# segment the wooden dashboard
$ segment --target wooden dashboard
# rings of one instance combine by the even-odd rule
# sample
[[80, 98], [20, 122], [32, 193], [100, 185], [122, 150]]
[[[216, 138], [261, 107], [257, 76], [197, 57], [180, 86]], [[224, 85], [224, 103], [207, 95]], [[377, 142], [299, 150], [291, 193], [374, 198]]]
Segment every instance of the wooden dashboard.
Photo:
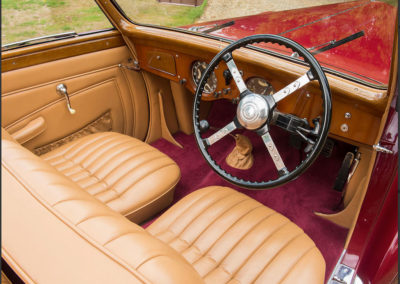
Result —
[[[369, 145], [373, 145], [376, 140], [381, 120], [387, 101], [387, 92], [383, 90], [378, 90], [328, 74], [327, 75], [332, 93], [332, 120], [330, 132], [330, 136], [354, 144], [360, 143]], [[147, 71], [176, 82], [180, 83], [192, 93], [195, 93], [196, 85], [192, 77], [192, 66], [194, 62], [199, 61], [210, 62], [216, 53], [210, 52], [199, 52], [191, 48], [173, 49], [161, 48], [150, 43], [144, 44], [135, 42], [135, 46], [141, 68]], [[243, 77], [245, 81], [254, 76], [263, 78], [272, 85], [273, 89], [277, 91], [289, 84], [307, 71], [306, 67], [256, 51], [245, 49], [234, 51], [233, 56], [238, 67], [243, 73]], [[278, 109], [283, 112], [294, 114], [302, 118], [316, 118], [322, 111], [321, 100], [319, 87], [317, 82], [313, 82], [293, 94], [278, 104]], [[233, 80], [227, 86], [222, 72], [228, 68], [222, 61], [215, 70], [217, 82], [215, 92], [203, 95], [203, 100], [227, 99], [231, 100], [237, 98], [239, 94], [238, 90]]]

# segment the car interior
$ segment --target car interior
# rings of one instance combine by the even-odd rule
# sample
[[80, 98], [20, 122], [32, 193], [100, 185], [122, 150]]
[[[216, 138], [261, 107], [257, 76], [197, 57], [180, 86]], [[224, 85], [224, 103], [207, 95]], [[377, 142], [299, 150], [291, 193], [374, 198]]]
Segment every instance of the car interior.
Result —
[[[11, 272], [7, 276], [12, 282], [37, 283], [325, 283], [330, 277], [341, 255], [349, 243], [365, 196], [376, 156], [374, 148], [382, 134], [395, 91], [397, 72], [397, 31], [395, 35], [389, 82], [384, 88], [325, 71], [305, 47], [281, 37], [264, 35], [231, 43], [175, 30], [136, 24], [128, 20], [114, 2], [98, 0], [99, 6], [115, 28], [100, 32], [8, 50], [2, 53], [2, 259]], [[289, 60], [247, 45], [260, 42], [278, 44], [298, 53], [304, 61]]]

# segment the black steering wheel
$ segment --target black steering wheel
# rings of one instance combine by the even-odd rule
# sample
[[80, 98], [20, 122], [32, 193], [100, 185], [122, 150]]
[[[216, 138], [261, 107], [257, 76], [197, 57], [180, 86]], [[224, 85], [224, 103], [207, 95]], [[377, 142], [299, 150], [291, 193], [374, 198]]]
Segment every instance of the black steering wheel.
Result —
[[[243, 38], [229, 45], [215, 56], [206, 69], [196, 89], [193, 111], [193, 119], [196, 142], [204, 158], [216, 173], [228, 181], [242, 187], [259, 190], [277, 187], [294, 179], [304, 172], [315, 160], [323, 148], [328, 135], [331, 118], [331, 96], [328, 81], [319, 63], [309, 51], [299, 44], [282, 36], [266, 34], [261, 34]], [[296, 52], [311, 68], [302, 76], [274, 94], [265, 96], [253, 93], [248, 89], [232, 57], [233, 51], [247, 45], [260, 42], [271, 43], [282, 45]], [[254, 131], [260, 135], [275, 165], [279, 177], [273, 180], [265, 181], [251, 181], [240, 179], [226, 172], [214, 161], [208, 151], [209, 147], [239, 127]], [[236, 85], [239, 90], [240, 94], [236, 115], [230, 123], [207, 138], [201, 138], [199, 112], [201, 99], [205, 85], [209, 77], [221, 60], [224, 60]], [[293, 115], [281, 113], [276, 108], [277, 103], [313, 80], [318, 80], [323, 103], [323, 112], [322, 117], [313, 120], [314, 127], [308, 124], [307, 120], [299, 118]], [[287, 169], [271, 136], [269, 130], [271, 124], [279, 124], [288, 131], [298, 135], [308, 143], [307, 155], [291, 172]]]

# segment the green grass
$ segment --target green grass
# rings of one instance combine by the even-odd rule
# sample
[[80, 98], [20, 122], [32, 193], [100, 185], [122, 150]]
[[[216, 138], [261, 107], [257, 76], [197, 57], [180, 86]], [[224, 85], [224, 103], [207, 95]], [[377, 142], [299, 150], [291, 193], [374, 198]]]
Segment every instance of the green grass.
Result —
[[57, 0], [2, 0], [1, 3], [2, 9], [7, 9], [24, 10], [28, 10], [33, 6], [44, 6], [52, 8], [57, 7], [61, 7], [65, 5], [66, 3], [65, 1]]
[[384, 2], [396, 7], [397, 7], [398, 3], [398, 0], [381, 0], [379, 1]]
[[[111, 28], [111, 25], [93, 0], [1, 0], [2, 16], [2, 45], [31, 38], [70, 31], [83, 32], [108, 28]], [[207, 2], [206, 0], [198, 7], [183, 6], [159, 3], [157, 0], [118, 0], [121, 6], [125, 9], [127, 14], [135, 21], [141, 23], [148, 23], [167, 26], [179, 26], [191, 24], [202, 15]]]
[[207, 0], [205, 0], [201, 5], [197, 7], [177, 5], [162, 3], [160, 3], [156, 0], [118, 0], [118, 3], [130, 19], [138, 23], [161, 25], [165, 26], [174, 27], [192, 24], [202, 15], [207, 4]]
[[31, 38], [65, 32], [74, 31], [78, 33], [108, 28], [112, 27], [107, 19], [93, 0], [1, 0], [2, 16], [2, 45]]

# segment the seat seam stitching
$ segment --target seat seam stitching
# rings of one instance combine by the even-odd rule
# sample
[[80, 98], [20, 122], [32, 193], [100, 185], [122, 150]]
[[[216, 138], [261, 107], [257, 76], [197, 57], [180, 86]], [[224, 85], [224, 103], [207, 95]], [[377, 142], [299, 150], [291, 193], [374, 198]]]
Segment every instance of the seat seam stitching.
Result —
[[[216, 263], [218, 264], [217, 268], [219, 264], [223, 262], [228, 256], [237, 246], [247, 235], [251, 232], [260, 224], [274, 215], [278, 214], [274, 210], [273, 213], [269, 215], [265, 216], [250, 228], [249, 229], [233, 246], [229, 251], [225, 253], [225, 255], [220, 261], [216, 261]], [[216, 269], [216, 267], [215, 268], [211, 270], [205, 275], [203, 276], [205, 277], [209, 274], [214, 270]], [[211, 257], [212, 256], [206, 255], [207, 257]]]
[[[106, 135], [104, 135], [105, 131], [103, 134], [103, 135], [97, 135], [99, 136], [94, 138], [94, 139], [86, 141], [82, 141], [83, 139], [81, 141], [77, 140], [73, 142], [73, 141], [70, 142], [74, 143], [68, 147], [65, 146], [65, 149], [64, 149], [57, 154], [53, 156], [47, 158], [46, 161], [52, 158], [56, 158], [61, 157], [65, 158], [64, 155], [68, 152], [74, 151], [73, 150], [73, 149], [79, 146], [83, 147], [83, 148], [87, 146], [89, 142], [89, 144], [93, 142], [95, 142], [102, 139], [107, 138], [112, 136], [112, 134]], [[88, 136], [84, 137], [81, 138], [87, 138]], [[67, 145], [69, 144], [65, 144], [63, 145]], [[81, 150], [77, 150], [78, 152]]]
[[[127, 151], [142, 147], [149, 146], [147, 145], [135, 145], [134, 147], [130, 147], [122, 150], [123, 151], [118, 152], [114, 152], [112, 157], [109, 154], [109, 157], [106, 162], [103, 163], [99, 168], [99, 169], [95, 170], [94, 173], [98, 172], [98, 170], [102, 167], [112, 159], [116, 157], [117, 155], [121, 155], [123, 153], [127, 152]], [[87, 166], [90, 167], [95, 163], [95, 162], [101, 158], [100, 155], [105, 155], [106, 153], [104, 152], [102, 153]], [[119, 145], [115, 145], [112, 147], [117, 147], [121, 146], [125, 144], [130, 144], [128, 143], [132, 141], [128, 141], [121, 143]], [[107, 160], [103, 158], [102, 158], [102, 160]], [[107, 151], [109, 150], [111, 149], [107, 149]], [[95, 164], [98, 165], [99, 163]]]
[[[158, 157], [155, 157], [151, 159], [144, 161], [141, 163], [137, 165], [136, 165], [124, 174], [121, 176], [111, 184], [109, 186], [111, 187], [115, 185], [117, 183], [123, 178], [130, 174], [132, 172], [131, 171], [135, 170], [140, 167], [141, 167], [147, 163], [155, 160], [161, 158], [168, 158], [167, 156], [163, 156], [159, 155]], [[114, 169], [103, 178], [104, 180], [108, 178], [109, 176], [117, 171], [117, 169], [121, 168], [122, 165], [124, 165], [129, 162], [133, 159], [145, 154], [152, 152], [154, 151], [150, 150], [149, 151], [138, 153], [140, 154], [131, 157], [118, 165], [118, 166], [119, 167]]]
[[[94, 177], [99, 183], [103, 183], [106, 185], [106, 189], [100, 192], [96, 193], [96, 195], [106, 191], [110, 189], [113, 186], [122, 178], [126, 176], [126, 175], [130, 173], [128, 172], [119, 178], [111, 185], [110, 185], [106, 182], [106, 178], [116, 170], [117, 169], [114, 169], [103, 178], [98, 177], [96, 174], [98, 171], [93, 172], [95, 173], [90, 172], [87, 168], [81, 165], [81, 163], [75, 162], [65, 157], [65, 159], [69, 161], [75, 165], [80, 167], [83, 172], [84, 170], [87, 174], [88, 172], [89, 177]], [[137, 155], [130, 157], [129, 160], [125, 160], [122, 164], [120, 164], [118, 168], [122, 165], [134, 158], [147, 153], [151, 152], [151, 150], [149, 151], [143, 152]], [[85, 178], [85, 177], [82, 178], [78, 180], [74, 180], [69, 176], [66, 177], [70, 178], [73, 182], [77, 183]], [[83, 186], [79, 185], [81, 188], [85, 189], [89, 186]], [[137, 166], [134, 168], [130, 170], [137, 168]], [[140, 166], [142, 165], [144, 164], [140, 164]], [[63, 173], [62, 171], [59, 172]]]
[[57, 206], [62, 203], [69, 201], [87, 201], [86, 199], [80, 198], [69, 198], [71, 199], [66, 199], [60, 200], [51, 205], [52, 206], [54, 207]]
[[[88, 140], [85, 145], [84, 143], [80, 144], [81, 148], [75, 150], [76, 152], [71, 154], [72, 150], [71, 148], [68, 152], [63, 153], [63, 158], [64, 156], [70, 154], [71, 156], [71, 160], [75, 159], [77, 156], [80, 157], [84, 156], [84, 160], [89, 155], [93, 153], [105, 144], [112, 142], [119, 139], [120, 138], [116, 136], [118, 135], [111, 135], [111, 134], [104, 137], [100, 136], [99, 137], [99, 138], [95, 140]], [[90, 153], [82, 154], [82, 151], [84, 151], [86, 150]], [[78, 143], [75, 145], [78, 146]], [[98, 143], [101, 142], [101, 144]]]
[[[75, 226], [78, 226], [85, 222], [90, 220], [93, 219], [101, 217], [117, 217], [113, 215], [109, 215], [99, 214], [100, 215], [95, 215], [89, 216], [85, 218], [84, 218], [75, 224]], [[114, 213], [116, 213], [115, 210]]]
[[[195, 245], [196, 241], [201, 237], [204, 232], [208, 229], [224, 215], [229, 211], [237, 206], [242, 203], [248, 200], [248, 198], [243, 198], [243, 199], [232, 205], [228, 208], [225, 208], [226, 210], [220, 213], [221, 214], [211, 221], [209, 223], [197, 236], [192, 242], [188, 243], [189, 245], [189, 247], [182, 252], [182, 253], [186, 250], [190, 248], [190, 246], [196, 246]], [[198, 250], [201, 252], [202, 252], [200, 249]], [[198, 249], [197, 246], [196, 248]]]
[[[112, 171], [102, 178], [99, 177], [95, 174], [97, 174], [99, 170], [97, 170], [91, 174], [91, 172], [87, 170], [91, 175], [91, 176], [95, 177], [98, 181], [103, 183], [107, 186], [106, 187], [105, 189], [101, 191], [96, 193], [95, 195], [97, 195], [111, 189], [111, 188], [121, 177], [116, 180], [112, 185], [109, 185], [106, 180], [109, 175], [113, 172], [117, 170], [117, 168], [116, 168], [112, 170]], [[129, 159], [118, 165], [118, 168], [122, 167], [120, 166], [122, 165], [131, 160], [131, 159], [143, 154], [151, 152], [152, 151], [145, 151], [147, 152], [143, 152], [138, 155], [133, 156], [129, 157]], [[125, 152], [126, 151], [122, 151], [118, 154], [121, 154]], [[129, 173], [128, 171], [124, 176]], [[88, 187], [84, 187], [85, 190]], [[128, 150], [130, 149], [126, 149], [124, 150]], [[117, 193], [116, 190], [115, 192]]]
[[[198, 198], [198, 199], [189, 204], [185, 209], [175, 217], [173, 221], [168, 222], [166, 222], [170, 220], [164, 220], [165, 223], [169, 223], [166, 225], [165, 225], [164, 229], [160, 229], [159, 232], [154, 235], [154, 236], [158, 236], [164, 232], [164, 231], [168, 231], [176, 235], [173, 231], [170, 230], [171, 225], [177, 222], [177, 221], [182, 215], [186, 214], [188, 210], [198, 202], [204, 198], [212, 193], [216, 193], [211, 190], [208, 192], [199, 197]], [[183, 200], [184, 200], [185, 197], [184, 197], [175, 204], [177, 204]], [[220, 187], [218, 188], [219, 190], [217, 191], [220, 191]]]
[[[290, 244], [299, 237], [304, 235], [304, 232], [300, 232], [300, 233], [296, 235], [296, 236], [292, 238], [278, 250], [273, 257], [266, 265], [261, 271], [262, 272], [258, 273], [254, 279], [254, 282], [258, 279], [269, 266], [277, 257], [281, 252], [283, 250], [289, 246], [289, 244]], [[289, 223], [290, 225], [290, 222]]]
[[[111, 188], [115, 191], [113, 192], [117, 192], [117, 197], [106, 202], [106, 204], [107, 204], [113, 201], [118, 198], [119, 198], [123, 195], [139, 182], [155, 172], [164, 168], [175, 165], [175, 163], [169, 163], [152, 171], [147, 173], [143, 176], [142, 176], [135, 181], [135, 182], [128, 186], [127, 187], [125, 190], [120, 193], [119, 193], [113, 188]], [[158, 157], [161, 158], [165, 158], [163, 157]], [[156, 160], [155, 158], [154, 160]]]
[[136, 231], [129, 231], [131, 232], [127, 232], [117, 235], [119, 236], [114, 237], [111, 239], [107, 241], [102, 245], [105, 246], [106, 246], [120, 238], [127, 235], [134, 234], [140, 234], [144, 232]]
[[[86, 167], [89, 167], [93, 165], [97, 160], [101, 158], [101, 156], [106, 154], [106, 152], [110, 150], [110, 148], [120, 147], [121, 146], [125, 144], [128, 144], [133, 141], [128, 140], [122, 141], [116, 141], [117, 143], [114, 141], [110, 140], [112, 141], [108, 141], [109, 143], [109, 145], [104, 145], [108, 143], [106, 141], [106, 143], [100, 146], [104, 147], [98, 150], [96, 154], [98, 154], [98, 157], [94, 158], [94, 160]], [[86, 160], [90, 158], [88, 156], [89, 156], [95, 153], [93, 152], [91, 153], [85, 158]], [[129, 149], [136, 148], [136, 144], [135, 147], [130, 148], [132, 147], [126, 148]], [[113, 155], [117, 155], [121, 153], [113, 153]], [[124, 150], [126, 150], [125, 148]]]
[[202, 213], [207, 210], [214, 205], [220, 201], [228, 198], [234, 195], [234, 193], [228, 193], [230, 194], [226, 195], [220, 199], [218, 199], [214, 200], [211, 204], [208, 204], [206, 208], [203, 208], [203, 210], [197, 214], [194, 218], [192, 218], [189, 222], [179, 233], [175, 233], [174, 231], [170, 231], [172, 232], [176, 235], [174, 239], [167, 243], [169, 244], [176, 239], [176, 237], [182, 234]]
[[[262, 204], [260, 205], [257, 204], [257, 206], [251, 209], [243, 215], [241, 216], [232, 224], [223, 232], [222, 233], [208, 249], [204, 252], [202, 252], [204, 256], [216, 245], [219, 240], [221, 240], [225, 234], [239, 222], [249, 214], [254, 211], [263, 206]], [[194, 262], [195, 264], [198, 260], [202, 259], [200, 258]], [[210, 258], [211, 258], [211, 256], [207, 256]], [[215, 262], [217, 262], [216, 260]]]
[[312, 246], [301, 255], [293, 265], [291, 265], [291, 266], [281, 280], [278, 281], [278, 284], [283, 282], [291, 272], [305, 256], [309, 254], [314, 248], [317, 248], [314, 246]]
[[[241, 267], [243, 267], [254, 255], [266, 242], [278, 232], [288, 225], [292, 224], [290, 223], [292, 222], [288, 221], [287, 222], [277, 228], [270, 233], [267, 237], [267, 238], [262, 241], [253, 251], [242, 263], [240, 266]], [[234, 279], [234, 277], [240, 270], [240, 268], [239, 269], [235, 271], [232, 275], [232, 279]], [[276, 253], [276, 255], [279, 254], [280, 250]], [[274, 258], [270, 260], [272, 261]]]

